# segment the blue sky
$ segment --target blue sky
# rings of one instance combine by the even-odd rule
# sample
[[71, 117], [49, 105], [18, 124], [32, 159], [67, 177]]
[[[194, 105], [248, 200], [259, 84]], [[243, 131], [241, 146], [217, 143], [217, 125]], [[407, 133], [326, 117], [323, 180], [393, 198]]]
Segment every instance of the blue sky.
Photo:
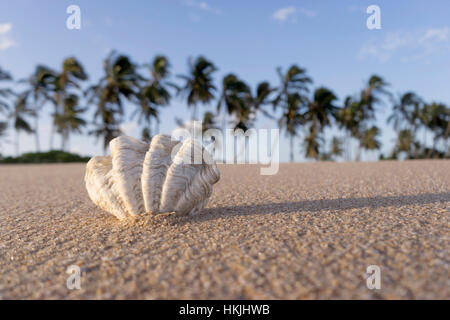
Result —
[[[217, 84], [223, 75], [230, 72], [236, 73], [254, 87], [260, 80], [268, 80], [274, 85], [279, 84], [275, 68], [279, 66], [286, 68], [294, 63], [306, 68], [314, 81], [314, 87], [323, 86], [331, 88], [342, 101], [346, 95], [358, 93], [371, 74], [379, 74], [392, 84], [392, 90], [398, 94], [412, 89], [425, 99], [450, 103], [449, 77], [450, 73], [450, 2], [446, 0], [421, 1], [413, 0], [381, 1], [342, 0], [302, 1], [236, 1], [190, 0], [68, 1], [33, 0], [0, 1], [0, 65], [19, 79], [29, 75], [38, 62], [59, 70], [63, 58], [74, 55], [82, 62], [89, 74], [91, 83], [97, 81], [102, 74], [102, 61], [111, 49], [130, 55], [135, 62], [142, 64], [148, 62], [157, 54], [166, 54], [171, 62], [174, 74], [186, 73], [187, 57], [201, 54], [212, 60], [219, 68], [216, 76]], [[175, 126], [174, 117], [190, 116], [183, 101], [174, 98], [171, 106], [162, 112], [162, 132], [170, 132]], [[83, 154], [101, 154], [101, 142], [97, 143], [93, 137], [71, 136], [70, 149]], [[366, 26], [366, 7], [376, 3], [381, 9], [381, 30], [369, 30]], [[66, 29], [67, 8], [71, 3], [81, 7], [81, 30]], [[388, 106], [378, 113], [383, 134], [383, 151], [387, 152], [392, 146], [393, 132], [383, 123], [390, 111]], [[46, 115], [42, 121], [41, 145], [46, 149], [50, 130], [50, 120]], [[34, 150], [34, 137], [21, 135], [21, 152]], [[136, 123], [128, 119], [124, 126], [125, 133], [140, 136]], [[288, 160], [288, 145], [284, 138], [281, 144], [281, 160]], [[257, 127], [275, 127], [275, 123], [261, 117]], [[12, 144], [3, 144], [2, 154], [12, 154], [14, 149]], [[302, 160], [299, 139], [296, 144], [296, 159]], [[374, 159], [375, 155], [367, 154], [365, 160]], [[213, 104], [200, 110], [214, 110]], [[11, 131], [8, 135], [11, 141], [14, 135]], [[329, 138], [333, 132], [326, 132]]]

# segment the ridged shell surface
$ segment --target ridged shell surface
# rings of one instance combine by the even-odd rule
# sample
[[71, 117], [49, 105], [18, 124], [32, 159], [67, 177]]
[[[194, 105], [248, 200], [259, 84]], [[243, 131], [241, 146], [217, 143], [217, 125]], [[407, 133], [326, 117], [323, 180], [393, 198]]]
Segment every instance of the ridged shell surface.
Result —
[[149, 144], [127, 136], [120, 136], [110, 142], [111, 156], [103, 157], [94, 157], [87, 163], [85, 179], [86, 187], [91, 200], [102, 209], [121, 219], [145, 213], [155, 214], [169, 212], [174, 212], [178, 215], [193, 215], [205, 207], [212, 193], [212, 185], [220, 179], [220, 173], [215, 163], [199, 141], [192, 139], [188, 139], [183, 142], [175, 141], [168, 135], [156, 135]]

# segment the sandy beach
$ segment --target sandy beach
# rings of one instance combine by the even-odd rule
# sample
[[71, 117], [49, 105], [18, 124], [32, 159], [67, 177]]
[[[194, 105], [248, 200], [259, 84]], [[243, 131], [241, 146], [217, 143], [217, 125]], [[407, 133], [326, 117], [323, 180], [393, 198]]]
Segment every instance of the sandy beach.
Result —
[[[450, 299], [449, 241], [450, 179], [450, 160], [402, 162], [282, 164], [276, 176], [261, 176], [257, 165], [220, 165], [222, 176], [206, 209], [199, 216], [178, 218], [168, 215], [155, 216], [143, 215], [133, 221], [123, 222], [95, 207], [84, 190], [84, 164], [0, 166], [0, 299], [309, 299]], [[381, 290], [369, 290], [366, 285], [366, 267], [377, 264], [381, 269]], [[80, 291], [66, 288], [67, 267], [77, 264], [82, 270]]]

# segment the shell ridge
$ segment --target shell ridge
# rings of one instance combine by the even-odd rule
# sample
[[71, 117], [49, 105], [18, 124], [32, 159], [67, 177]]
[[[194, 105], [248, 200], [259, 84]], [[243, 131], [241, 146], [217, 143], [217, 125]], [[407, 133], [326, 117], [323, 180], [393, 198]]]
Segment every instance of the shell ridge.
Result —
[[171, 161], [171, 156], [172, 150], [178, 142], [174, 142], [170, 136], [160, 134], [153, 137], [150, 147], [145, 156], [141, 181], [143, 198], [144, 202], [145, 210], [154, 214], [160, 213], [160, 207], [161, 195], [165, 178]]
[[87, 168], [85, 178], [86, 185], [88, 193], [93, 202], [103, 210], [109, 211], [119, 219], [124, 219], [126, 216], [122, 204], [115, 195], [111, 187], [113, 184], [110, 174], [112, 167], [112, 165], [110, 157], [93, 157], [87, 164]]
[[211, 174], [210, 169], [208, 165], [202, 167], [188, 183], [185, 191], [180, 198], [175, 207], [177, 212], [180, 212], [181, 216], [184, 213], [190, 213], [197, 207], [196, 204], [201, 203], [202, 208], [205, 204], [202, 200], [203, 198], [206, 202], [212, 193], [212, 184], [215, 179], [214, 175]]
[[188, 182], [195, 174], [198, 169], [191, 164], [193, 159], [192, 149], [194, 148], [195, 153], [195, 141], [192, 139], [186, 139], [183, 143], [174, 157], [173, 161], [167, 171], [166, 178], [163, 185], [161, 199], [161, 212], [171, 212], [175, 210], [176, 206], [187, 187]]
[[128, 136], [120, 136], [110, 142], [111, 155], [113, 166], [113, 171], [114, 179], [117, 183], [115, 189], [125, 206], [127, 212], [131, 215], [136, 215], [142, 212], [142, 193], [140, 190], [140, 178], [142, 170], [142, 161], [148, 146], [147, 144]]
[[192, 208], [197, 208], [197, 204], [202, 207], [203, 202], [202, 199], [207, 198], [211, 195], [212, 189], [210, 185], [218, 181], [220, 175], [214, 175], [215, 171], [209, 171], [210, 165], [205, 163], [201, 164], [193, 164], [196, 155], [201, 155], [201, 159], [211, 160], [207, 158], [210, 155], [205, 150], [199, 141], [192, 139], [187, 139], [180, 148], [174, 159], [172, 166], [169, 168], [166, 181], [163, 190], [163, 197], [161, 203], [163, 211], [176, 211], [180, 216], [190, 212]]

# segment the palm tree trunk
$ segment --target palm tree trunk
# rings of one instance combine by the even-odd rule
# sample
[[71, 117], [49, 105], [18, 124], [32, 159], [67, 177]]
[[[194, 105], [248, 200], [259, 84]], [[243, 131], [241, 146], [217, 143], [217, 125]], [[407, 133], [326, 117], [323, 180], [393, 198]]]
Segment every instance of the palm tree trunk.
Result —
[[[410, 142], [414, 142], [417, 136], [417, 127], [416, 123], [413, 123], [412, 128], [412, 141]], [[416, 159], [418, 158], [418, 149], [414, 143], [413, 144], [414, 149], [413, 154], [413, 158]]]
[[345, 155], [346, 161], [350, 162], [350, 133], [346, 130], [345, 136], [344, 139], [346, 145], [345, 148]]
[[222, 124], [222, 128], [224, 136], [225, 136], [226, 126], [226, 113], [227, 112], [223, 111]]
[[59, 113], [59, 102], [60, 97], [58, 98], [57, 99], [58, 103], [54, 105], [54, 114], [52, 120], [52, 125], [50, 137], [50, 150], [52, 150], [54, 146], [54, 137], [56, 133], [55, 118]]
[[65, 143], [65, 147], [68, 152], [70, 152], [70, 135], [68, 132], [65, 139], [66, 140]]
[[65, 149], [65, 141], [64, 134], [61, 134], [61, 150], [64, 151]]
[[426, 128], [424, 128], [423, 139], [423, 144], [424, 148], [426, 147], [427, 139], [427, 133]]
[[36, 113], [35, 120], [35, 124], [34, 128], [35, 132], [35, 139], [36, 151], [39, 152], [40, 152], [40, 148], [39, 133], [39, 118], [37, 114]]
[[54, 123], [52, 123], [51, 131], [50, 136], [49, 149], [52, 150], [53, 150], [54, 139], [55, 129]]
[[445, 142], [444, 143], [445, 148], [444, 152], [444, 156], [448, 154], [449, 156], [450, 154], [449, 145], [450, 126], [450, 122], [448, 122], [447, 125], [446, 131], [444, 135]]
[[150, 140], [151, 140], [153, 135], [154, 135], [153, 130], [152, 132], [151, 118], [148, 119], [148, 125], [147, 123], [148, 127], [147, 125]]
[[19, 131], [17, 130], [15, 130], [15, 150], [16, 156], [19, 156]]
[[436, 137], [432, 137], [432, 146], [430, 146], [429, 150], [428, 150], [426, 158], [431, 158], [434, 152], [436, 141]]
[[293, 151], [294, 145], [294, 136], [292, 135], [290, 135], [290, 162], [294, 162], [294, 155]]
[[[413, 144], [414, 150], [413, 155], [414, 159], [418, 159], [419, 155], [418, 157], [419, 153], [419, 147], [414, 143]], [[412, 141], [414, 142], [414, 140]]]
[[196, 120], [197, 118], [197, 106], [196, 103], [193, 107], [193, 109], [192, 120]]
[[223, 112], [222, 123], [222, 128], [223, 134], [221, 143], [222, 145], [222, 152], [223, 160], [222, 158], [223, 163], [226, 163], [226, 158], [224, 150], [225, 150], [225, 139], [227, 139], [226, 134], [226, 123], [227, 117], [225, 109]]
[[361, 155], [361, 147], [362, 146], [358, 145], [357, 152], [355, 160], [358, 162], [360, 161]]
[[433, 141], [433, 145], [432, 154], [434, 154], [434, 150], [435, 151], [438, 140], [437, 140], [435, 136], [435, 139]]

